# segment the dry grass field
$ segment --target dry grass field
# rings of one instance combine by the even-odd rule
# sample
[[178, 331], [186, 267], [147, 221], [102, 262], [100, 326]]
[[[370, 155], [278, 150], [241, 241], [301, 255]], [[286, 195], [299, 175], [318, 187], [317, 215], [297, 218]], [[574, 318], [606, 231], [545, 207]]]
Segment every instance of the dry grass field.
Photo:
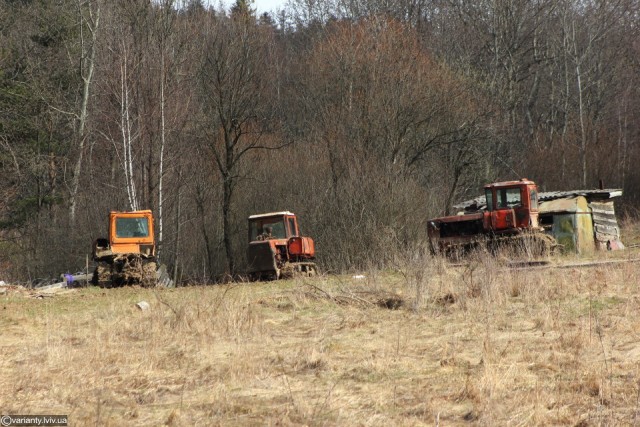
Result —
[[[367, 277], [331, 276], [276, 282], [156, 290], [137, 288], [106, 289], [90, 288], [63, 291], [51, 297], [35, 298], [23, 291], [10, 291], [0, 296], [0, 412], [19, 414], [68, 414], [72, 425], [374, 425], [573, 425], [640, 425], [640, 263], [630, 262], [586, 268], [524, 270], [510, 269], [491, 257], [482, 257], [455, 268], [440, 260], [404, 260], [391, 271], [362, 273]], [[149, 310], [137, 309], [136, 302], [148, 301]], [[639, 253], [627, 251], [618, 257], [635, 258]]]

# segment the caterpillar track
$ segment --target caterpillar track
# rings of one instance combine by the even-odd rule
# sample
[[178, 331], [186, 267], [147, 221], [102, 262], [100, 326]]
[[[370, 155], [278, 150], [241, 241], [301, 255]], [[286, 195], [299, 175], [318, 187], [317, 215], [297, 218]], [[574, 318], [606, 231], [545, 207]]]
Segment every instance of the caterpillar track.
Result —
[[544, 258], [556, 252], [560, 246], [552, 236], [541, 232], [532, 233], [526, 232], [526, 233], [496, 236], [494, 235], [482, 235], [470, 240], [447, 245], [448, 246], [439, 249], [432, 244], [432, 253], [441, 253], [450, 258], [457, 259], [463, 258], [471, 253], [482, 252], [487, 252], [494, 255], [503, 254], [509, 254], [515, 258]]
[[155, 287], [158, 281], [157, 264], [152, 260], [145, 259], [136, 254], [126, 254], [121, 256], [117, 256], [103, 262], [99, 262], [94, 271], [93, 275], [92, 284], [108, 288], [129, 285], [139, 285], [145, 287]]

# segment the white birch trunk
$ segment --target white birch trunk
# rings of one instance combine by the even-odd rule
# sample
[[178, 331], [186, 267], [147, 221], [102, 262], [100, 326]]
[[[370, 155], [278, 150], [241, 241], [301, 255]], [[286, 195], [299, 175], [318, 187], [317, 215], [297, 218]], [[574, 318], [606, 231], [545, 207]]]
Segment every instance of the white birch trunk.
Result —
[[576, 79], [578, 95], [578, 111], [580, 127], [580, 143], [579, 150], [582, 173], [582, 177], [581, 181], [583, 188], [586, 188], [587, 182], [587, 171], [586, 148], [587, 143], [586, 138], [586, 132], [584, 118], [584, 110], [583, 91], [581, 67], [580, 67], [583, 57], [579, 53], [577, 43], [575, 28], [575, 21], [573, 21], [572, 26], [573, 48], [574, 52]]
[[161, 134], [160, 157], [159, 165], [158, 204], [158, 236], [157, 255], [158, 261], [160, 260], [163, 238], [163, 177], [165, 137], [165, 105], [164, 88], [165, 84], [164, 80], [165, 72], [164, 50], [161, 54], [161, 66], [160, 91], [161, 99], [160, 103], [161, 113]]
[[[84, 147], [86, 139], [85, 131], [88, 114], [89, 95], [93, 77], [95, 61], [96, 49], [97, 31], [99, 26], [100, 10], [98, 5], [94, 18], [89, 2], [89, 23], [88, 27], [91, 34], [91, 40], [88, 49], [88, 53], [86, 53], [84, 36], [81, 37], [82, 48], [81, 50], [82, 54], [80, 70], [83, 83], [83, 93], [79, 117], [79, 127], [77, 135], [78, 155], [74, 166], [71, 186], [70, 197], [69, 215], [71, 226], [75, 224], [77, 205], [77, 195], [78, 193], [84, 153]], [[79, 3], [80, 26], [81, 30], [84, 28], [82, 10], [82, 5]]]
[[124, 56], [121, 67], [121, 128], [123, 148], [123, 167], [125, 174], [125, 184], [127, 191], [128, 199], [131, 210], [138, 210], [138, 205], [137, 201], [133, 167], [131, 120], [129, 112], [128, 82], [127, 61], [127, 55], [126, 48], [123, 42], [123, 48]]

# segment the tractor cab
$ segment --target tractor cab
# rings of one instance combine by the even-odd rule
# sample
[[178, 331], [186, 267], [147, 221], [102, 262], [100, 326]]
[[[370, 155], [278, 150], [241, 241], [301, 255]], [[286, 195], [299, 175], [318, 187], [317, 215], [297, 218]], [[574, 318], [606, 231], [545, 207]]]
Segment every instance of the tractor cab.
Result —
[[526, 229], [536, 230], [540, 228], [538, 222], [538, 196], [537, 187], [535, 183], [526, 179], [522, 179], [518, 181], [511, 181], [489, 184], [484, 187], [485, 191], [487, 211], [484, 214], [483, 222], [485, 230], [489, 230], [495, 232], [515, 232], [519, 230]]
[[249, 216], [249, 242], [269, 240], [273, 239], [280, 240], [285, 240], [299, 235], [298, 227], [295, 214], [287, 211], [285, 212], [280, 212], [256, 215]]
[[155, 248], [153, 224], [153, 216], [151, 210], [140, 210], [142, 211], [122, 212], [110, 211], [110, 230], [109, 234], [111, 250], [115, 253], [139, 253], [145, 256], [155, 256]]
[[155, 247], [153, 223], [153, 216], [151, 210], [142, 210], [138, 211], [124, 212], [111, 211], [109, 215], [109, 239], [103, 238], [98, 239], [94, 242], [93, 255], [94, 260], [115, 255], [116, 254], [138, 254], [144, 257], [149, 258], [155, 256]]
[[249, 266], [249, 274], [256, 276], [269, 275], [280, 278], [280, 271], [288, 265], [305, 266], [315, 257], [315, 250], [313, 238], [300, 236], [296, 215], [288, 211], [282, 211], [248, 216], [248, 237], [249, 243], [247, 251], [247, 259]]

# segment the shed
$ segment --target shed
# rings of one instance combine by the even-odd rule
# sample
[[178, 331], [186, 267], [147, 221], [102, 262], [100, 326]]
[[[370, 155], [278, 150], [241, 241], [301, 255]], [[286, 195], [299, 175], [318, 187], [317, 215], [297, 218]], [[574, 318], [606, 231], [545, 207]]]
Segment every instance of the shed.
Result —
[[[585, 236], [590, 236], [593, 243], [593, 247], [598, 250], [616, 250], [625, 249], [620, 237], [620, 231], [615, 214], [614, 199], [622, 195], [622, 189], [603, 189], [599, 190], [580, 190], [540, 193], [540, 218], [543, 225], [550, 220], [548, 218], [550, 214], [555, 225], [557, 215], [559, 221], [563, 214], [560, 209], [568, 203], [580, 204], [579, 210], [574, 211], [574, 215], [585, 215], [585, 220], [573, 221], [577, 227], [575, 232]], [[577, 245], [572, 248], [570, 246], [566, 248], [581, 253], [590, 250], [591, 244], [586, 244], [583, 237], [575, 237]], [[555, 228], [552, 233], [559, 243], [565, 244], [559, 240], [568, 238], [562, 234], [557, 234]], [[574, 202], [566, 202], [571, 200], [577, 200]], [[577, 199], [582, 199], [578, 203]], [[586, 201], [586, 211], [584, 206]]]
[[539, 206], [539, 212], [540, 224], [544, 227], [546, 231], [553, 235], [558, 243], [567, 251], [576, 252], [582, 254], [593, 252], [596, 246], [594, 239], [594, 227], [590, 210], [587, 200], [584, 196], [577, 196], [577, 197], [552, 200], [545, 202], [541, 202]]

